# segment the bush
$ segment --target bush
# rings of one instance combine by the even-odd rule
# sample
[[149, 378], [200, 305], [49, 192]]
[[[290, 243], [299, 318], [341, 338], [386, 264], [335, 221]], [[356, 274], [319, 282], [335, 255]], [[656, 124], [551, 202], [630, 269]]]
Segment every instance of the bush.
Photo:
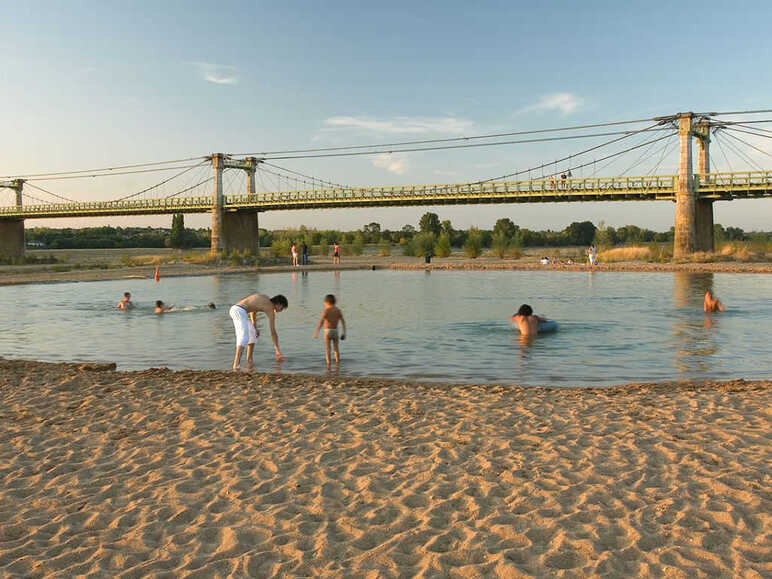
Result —
[[378, 256], [389, 256], [391, 249], [391, 244], [386, 239], [382, 239], [378, 244]]
[[444, 233], [440, 235], [434, 248], [434, 252], [437, 257], [446, 257], [450, 256], [451, 252], [450, 238], [448, 234]]
[[500, 231], [495, 233], [492, 237], [492, 247], [494, 255], [500, 258], [504, 258], [508, 254], [511, 244], [510, 238], [503, 232]]
[[482, 252], [483, 242], [481, 234], [479, 229], [475, 227], [471, 227], [469, 230], [466, 241], [464, 245], [464, 251], [467, 257], [476, 258], [480, 256]]
[[274, 240], [271, 245], [271, 255], [276, 258], [290, 258], [290, 246], [289, 242], [285, 238], [280, 240]]
[[414, 255], [420, 257], [427, 255], [434, 256], [435, 238], [433, 233], [426, 232], [415, 235], [412, 241], [414, 248]]

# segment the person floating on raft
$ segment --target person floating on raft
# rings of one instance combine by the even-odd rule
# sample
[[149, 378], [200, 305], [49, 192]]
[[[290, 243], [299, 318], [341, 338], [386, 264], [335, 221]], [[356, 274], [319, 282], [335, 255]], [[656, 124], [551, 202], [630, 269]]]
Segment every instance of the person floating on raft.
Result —
[[534, 314], [531, 306], [527, 304], [522, 304], [517, 313], [513, 315], [510, 319], [520, 332], [522, 336], [534, 336], [539, 333], [543, 333], [549, 331], [554, 331], [557, 327], [557, 322], [545, 318]]

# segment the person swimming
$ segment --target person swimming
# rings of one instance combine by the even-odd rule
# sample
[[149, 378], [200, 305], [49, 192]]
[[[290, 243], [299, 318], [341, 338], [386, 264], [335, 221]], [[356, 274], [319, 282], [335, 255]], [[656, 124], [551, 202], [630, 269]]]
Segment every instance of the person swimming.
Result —
[[533, 336], [539, 333], [539, 323], [547, 322], [547, 319], [534, 314], [531, 306], [527, 304], [522, 304], [517, 313], [510, 317], [510, 321], [516, 324], [522, 336]]
[[168, 312], [174, 307], [173, 305], [167, 306], [165, 305], [163, 301], [159, 300], [158, 299], [155, 303], [155, 307], [154, 312], [156, 314], [160, 314]]

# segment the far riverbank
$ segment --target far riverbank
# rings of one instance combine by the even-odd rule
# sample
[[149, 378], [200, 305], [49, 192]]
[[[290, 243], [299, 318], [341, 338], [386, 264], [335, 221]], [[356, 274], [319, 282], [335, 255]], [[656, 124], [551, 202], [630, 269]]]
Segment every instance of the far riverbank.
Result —
[[429, 264], [422, 258], [403, 256], [380, 256], [376, 255], [344, 256], [342, 264], [331, 264], [331, 258], [313, 257], [310, 265], [296, 268], [288, 264], [272, 265], [242, 265], [198, 263], [167, 261], [172, 257], [165, 253], [143, 250], [141, 258], [147, 261], [147, 265], [125, 265], [118, 259], [111, 261], [100, 259], [106, 253], [102, 250], [89, 250], [73, 257], [71, 252], [65, 263], [12, 266], [0, 266], [0, 285], [29, 284], [152, 278], [157, 264], [161, 277], [199, 276], [250, 273], [271, 273], [297, 271], [336, 271], [374, 269], [413, 270], [533, 270], [619, 272], [682, 272], [705, 273], [772, 273], [772, 263], [729, 261], [704, 262], [664, 263], [636, 261], [601, 263], [591, 268], [585, 263], [555, 263], [542, 266], [536, 257], [529, 255], [514, 259], [485, 256], [475, 259], [468, 258], [459, 253], [446, 258], [433, 258]]

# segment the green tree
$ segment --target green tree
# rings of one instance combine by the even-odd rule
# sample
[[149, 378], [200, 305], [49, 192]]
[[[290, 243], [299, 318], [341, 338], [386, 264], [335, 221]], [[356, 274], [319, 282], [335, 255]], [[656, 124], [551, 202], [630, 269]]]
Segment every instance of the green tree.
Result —
[[471, 227], [468, 232], [465, 244], [464, 245], [464, 250], [467, 257], [476, 258], [480, 256], [482, 252], [483, 242], [482, 236], [480, 230], [476, 227]]
[[186, 233], [184, 223], [184, 218], [183, 214], [173, 214], [171, 230], [169, 237], [169, 246], [173, 248], [181, 249], [186, 246]]
[[368, 243], [376, 243], [379, 241], [381, 232], [381, 227], [379, 223], [375, 222], [371, 222], [363, 227], [363, 232]]
[[443, 220], [441, 223], [441, 233], [446, 234], [450, 239], [453, 235], [454, 231], [450, 220]]
[[450, 256], [451, 252], [450, 238], [447, 233], [442, 233], [438, 238], [434, 248], [434, 252], [437, 257], [446, 257]]
[[441, 232], [441, 226], [439, 218], [437, 214], [430, 212], [426, 212], [421, 218], [419, 224], [419, 228], [422, 233], [430, 233], [437, 237]]
[[492, 240], [492, 247], [495, 255], [500, 258], [504, 258], [509, 251], [511, 244], [511, 238], [507, 236], [503, 231], [499, 231], [493, 233]]
[[414, 255], [419, 257], [427, 255], [434, 256], [435, 240], [435, 234], [428, 232], [423, 232], [416, 235], [413, 240], [414, 250]]
[[389, 240], [384, 237], [378, 244], [378, 254], [381, 256], [389, 256], [391, 249], [391, 244]]
[[501, 218], [497, 220], [492, 232], [494, 237], [498, 234], [502, 235], [507, 241], [514, 237], [519, 228], [508, 218]]
[[351, 244], [351, 251], [353, 255], [362, 255], [363, 251], [365, 240], [363, 233], [358, 230], [354, 235], [353, 240]]
[[592, 222], [588, 221], [584, 221], [582, 222], [572, 222], [564, 231], [568, 243], [574, 245], [586, 246], [591, 244], [595, 236], [596, 228]]

